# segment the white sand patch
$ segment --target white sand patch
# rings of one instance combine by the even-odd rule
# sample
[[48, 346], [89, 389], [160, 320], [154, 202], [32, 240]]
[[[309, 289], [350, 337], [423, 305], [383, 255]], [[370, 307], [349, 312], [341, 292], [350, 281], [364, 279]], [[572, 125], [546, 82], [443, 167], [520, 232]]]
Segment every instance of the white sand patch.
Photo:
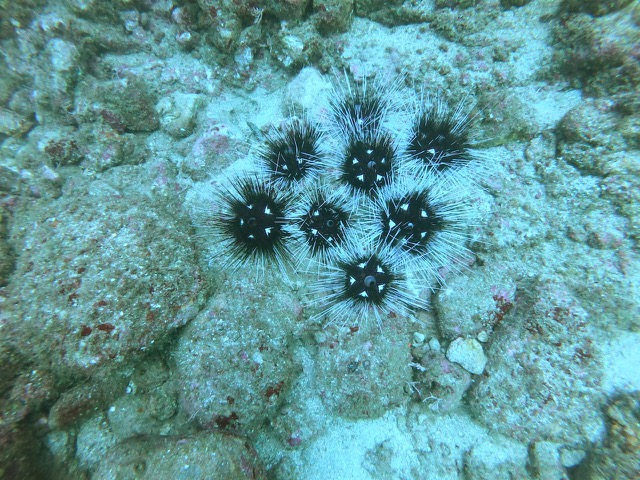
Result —
[[610, 394], [620, 390], [627, 391], [631, 391], [640, 389], [640, 352], [640, 333], [634, 332], [625, 332], [625, 333], [613, 339], [603, 348], [604, 352], [603, 358], [604, 366], [603, 389]]
[[525, 465], [527, 456], [526, 446], [508, 440], [477, 424], [467, 415], [454, 413], [445, 415], [427, 413], [405, 417], [401, 410], [390, 412], [380, 419], [355, 421], [338, 420], [326, 429], [326, 434], [320, 437], [303, 452], [301, 457], [303, 478], [310, 480], [331, 479], [368, 480], [378, 478], [419, 478], [425, 480], [460, 479], [460, 468], [471, 451], [475, 462], [489, 468], [496, 467], [502, 464]]

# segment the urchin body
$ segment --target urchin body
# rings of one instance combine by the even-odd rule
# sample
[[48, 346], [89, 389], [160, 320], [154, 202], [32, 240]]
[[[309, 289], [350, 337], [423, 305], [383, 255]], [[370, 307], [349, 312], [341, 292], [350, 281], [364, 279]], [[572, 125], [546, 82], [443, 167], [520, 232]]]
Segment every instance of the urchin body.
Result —
[[346, 236], [350, 227], [353, 204], [347, 192], [343, 189], [332, 189], [325, 185], [318, 185], [303, 192], [299, 203], [300, 207], [295, 211], [294, 216], [298, 233], [299, 247], [294, 254], [300, 264], [304, 261], [328, 262], [334, 255], [336, 251], [346, 240]]
[[360, 195], [375, 196], [376, 192], [393, 181], [394, 174], [397, 169], [397, 152], [392, 138], [387, 132], [369, 132], [361, 131], [352, 134], [347, 137], [341, 157], [339, 169], [341, 182], [349, 187], [356, 196]]
[[379, 214], [382, 241], [386, 241], [406, 251], [420, 255], [428, 253], [431, 243], [436, 235], [448, 227], [446, 220], [440, 213], [432, 199], [432, 195], [428, 188], [423, 188], [397, 194], [399, 195], [382, 198], [384, 205]]

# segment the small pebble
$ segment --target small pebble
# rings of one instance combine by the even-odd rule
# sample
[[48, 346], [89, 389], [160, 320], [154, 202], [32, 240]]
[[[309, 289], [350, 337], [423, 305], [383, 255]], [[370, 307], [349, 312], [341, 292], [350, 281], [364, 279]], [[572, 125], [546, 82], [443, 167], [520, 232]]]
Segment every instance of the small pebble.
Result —
[[562, 466], [566, 468], [570, 468], [574, 467], [583, 461], [587, 453], [583, 450], [579, 450], [568, 449], [562, 448], [560, 452], [560, 457]]
[[429, 346], [431, 350], [435, 351], [439, 351], [440, 349], [440, 343], [438, 339], [434, 337], [429, 340]]
[[165, 131], [175, 138], [183, 138], [188, 136], [193, 132], [198, 111], [201, 105], [201, 97], [196, 94], [187, 94], [178, 92], [174, 92], [172, 95], [162, 98], [156, 106], [156, 110], [159, 114], [161, 124]]
[[476, 339], [470, 339], [456, 338], [449, 346], [446, 355], [451, 362], [457, 363], [470, 373], [478, 375], [483, 372], [487, 362], [487, 359], [483, 351], [482, 345]]
[[564, 474], [564, 469], [561, 463], [559, 448], [559, 444], [546, 441], [539, 441], [533, 443], [530, 449], [530, 462], [538, 474], [538, 478], [545, 479], [559, 479], [566, 478]]
[[33, 126], [33, 122], [22, 116], [8, 109], [0, 108], [0, 134], [8, 136], [19, 136], [25, 133]]
[[58, 184], [62, 183], [62, 179], [58, 173], [49, 167], [45, 165], [41, 166], [41, 171], [43, 179], [49, 182], [54, 184]]
[[419, 346], [423, 344], [425, 340], [425, 335], [419, 332], [414, 332], [413, 337], [413, 342], [414, 346]]
[[479, 332], [477, 336], [477, 340], [482, 343], [486, 343], [488, 341], [489, 337], [487, 332], [483, 330]]

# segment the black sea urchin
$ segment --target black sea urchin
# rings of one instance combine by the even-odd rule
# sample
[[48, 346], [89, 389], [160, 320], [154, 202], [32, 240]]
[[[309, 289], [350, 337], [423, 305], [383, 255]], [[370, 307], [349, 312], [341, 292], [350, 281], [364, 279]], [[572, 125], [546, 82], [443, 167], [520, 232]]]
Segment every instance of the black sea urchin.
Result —
[[418, 107], [412, 125], [408, 144], [406, 148], [407, 155], [421, 165], [437, 172], [441, 172], [461, 167], [469, 163], [473, 157], [473, 144], [470, 134], [470, 123], [472, 119], [465, 111], [465, 104], [461, 101], [453, 111], [444, 100], [438, 98], [430, 102], [423, 103]]
[[331, 123], [335, 134], [347, 135], [357, 132], [374, 132], [379, 130], [392, 112], [397, 109], [397, 93], [399, 86], [399, 80], [381, 80], [367, 81], [366, 76], [360, 85], [352, 85], [347, 79], [344, 83], [336, 82], [329, 101], [329, 109], [331, 113]]
[[440, 214], [431, 200], [431, 195], [428, 189], [409, 191], [397, 196], [384, 199], [384, 206], [380, 212], [381, 232], [382, 240], [399, 247], [406, 251], [420, 255], [428, 252], [430, 244], [436, 234], [447, 228], [447, 222]]
[[351, 188], [354, 193], [358, 195], [364, 194], [373, 198], [377, 190], [391, 183], [397, 167], [397, 154], [393, 139], [390, 134], [382, 132], [356, 132], [347, 138], [346, 144], [341, 157], [340, 170], [340, 180]]
[[372, 204], [369, 217], [367, 221], [368, 230], [378, 232], [378, 237], [382, 243], [395, 247], [402, 253], [397, 260], [403, 264], [406, 272], [414, 274], [422, 278], [443, 280], [438, 270], [442, 267], [449, 267], [466, 259], [469, 253], [464, 246], [468, 238], [466, 230], [472, 219], [469, 208], [458, 190], [452, 187], [456, 184], [442, 181], [438, 174], [423, 174], [419, 180], [406, 176], [381, 192]]
[[257, 262], [263, 270], [265, 262], [276, 263], [282, 271], [290, 261], [290, 250], [288, 243], [291, 233], [287, 227], [293, 195], [277, 189], [273, 184], [254, 177], [250, 177], [232, 181], [229, 188], [221, 194], [221, 215], [213, 221], [227, 247], [229, 258], [228, 262], [234, 269], [249, 261]]
[[267, 137], [265, 146], [260, 152], [260, 156], [272, 181], [282, 187], [297, 185], [306, 180], [316, 178], [322, 166], [322, 153], [320, 148], [323, 134], [316, 125], [305, 118], [300, 119], [294, 118], [285, 126]]
[[306, 256], [322, 261], [327, 261], [332, 255], [334, 250], [344, 243], [350, 219], [351, 206], [345, 194], [339, 190], [331, 192], [327, 187], [315, 186], [304, 195], [301, 201], [301, 207], [295, 216], [297, 225], [301, 235], [302, 248], [308, 255], [295, 255], [301, 259]]
[[327, 268], [314, 290], [317, 295], [317, 305], [326, 306], [319, 316], [327, 316], [330, 323], [345, 323], [352, 321], [359, 323], [373, 316], [380, 326], [383, 317], [397, 315], [406, 315], [411, 308], [426, 308], [426, 302], [410, 290], [401, 266], [397, 260], [397, 253], [392, 248], [377, 245], [366, 237], [350, 236], [348, 240], [336, 255], [336, 259]]

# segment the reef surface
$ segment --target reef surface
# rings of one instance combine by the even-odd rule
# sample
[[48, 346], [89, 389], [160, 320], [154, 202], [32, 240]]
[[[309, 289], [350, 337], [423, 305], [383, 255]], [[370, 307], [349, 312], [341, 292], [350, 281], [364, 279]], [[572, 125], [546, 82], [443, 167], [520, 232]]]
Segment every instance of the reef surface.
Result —
[[[108, 479], [117, 478], [425, 479], [618, 479], [640, 477], [640, 368], [640, 222], [640, 6], [628, 0], [426, 0], [422, 1], [198, 0], [32, 0], [0, 3], [0, 478]], [[278, 268], [260, 275], [250, 263], [232, 271], [224, 266], [225, 248], [201, 226], [203, 208], [230, 177], [250, 169], [265, 134], [280, 126], [294, 109], [322, 119], [332, 87], [346, 76], [353, 86], [385, 76], [401, 78], [397, 102], [410, 105], [425, 94], [471, 104], [483, 163], [469, 196], [477, 215], [469, 229], [470, 258], [463, 267], [440, 272], [445, 283], [419, 286], [430, 308], [359, 325], [347, 318], [329, 325], [318, 314], [314, 273], [282, 275]]]

